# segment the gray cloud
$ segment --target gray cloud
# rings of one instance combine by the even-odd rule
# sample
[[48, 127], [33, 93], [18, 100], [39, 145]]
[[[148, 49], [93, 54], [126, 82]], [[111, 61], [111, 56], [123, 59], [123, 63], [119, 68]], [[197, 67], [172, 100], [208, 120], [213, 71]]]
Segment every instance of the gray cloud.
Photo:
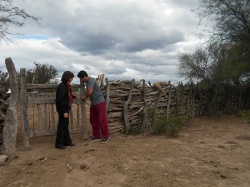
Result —
[[[28, 69], [33, 67], [33, 62], [52, 64], [60, 73], [69, 69], [76, 73], [84, 68], [91, 75], [96, 75], [104, 72], [111, 79], [141, 79], [145, 77], [155, 81], [165, 80], [176, 81], [180, 79], [177, 74], [178, 58], [178, 54], [186, 50], [190, 50], [198, 42], [197, 35], [199, 31], [197, 27], [198, 22], [194, 14], [189, 10], [194, 9], [198, 6], [198, 1], [167, 0], [163, 1], [157, 0], [118, 1], [110, 0], [95, 1], [79, 0], [72, 1], [66, 0], [56, 1], [42, 0], [27, 0], [14, 2], [18, 6], [24, 8], [28, 13], [42, 18], [42, 28], [38, 27], [33, 21], [28, 21], [26, 25], [21, 29], [15, 28], [15, 30], [21, 33], [25, 33], [25, 37], [13, 38], [14, 43], [9, 46], [0, 46], [3, 53], [0, 53], [0, 57], [5, 59], [6, 55], [13, 57], [16, 63], [17, 68], [24, 66]], [[37, 40], [35, 36], [44, 36], [49, 39]], [[31, 39], [25, 39], [28, 35]]]

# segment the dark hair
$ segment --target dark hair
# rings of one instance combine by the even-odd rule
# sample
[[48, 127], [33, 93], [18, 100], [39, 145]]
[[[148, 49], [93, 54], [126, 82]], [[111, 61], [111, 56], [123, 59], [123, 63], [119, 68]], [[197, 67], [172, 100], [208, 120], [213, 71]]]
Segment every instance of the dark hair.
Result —
[[63, 82], [67, 82], [69, 79], [74, 77], [74, 74], [73, 73], [69, 71], [65, 71], [62, 76], [61, 81]]
[[86, 77], [88, 77], [88, 75], [86, 71], [81, 70], [78, 74], [77, 77], [82, 78], [85, 76]]

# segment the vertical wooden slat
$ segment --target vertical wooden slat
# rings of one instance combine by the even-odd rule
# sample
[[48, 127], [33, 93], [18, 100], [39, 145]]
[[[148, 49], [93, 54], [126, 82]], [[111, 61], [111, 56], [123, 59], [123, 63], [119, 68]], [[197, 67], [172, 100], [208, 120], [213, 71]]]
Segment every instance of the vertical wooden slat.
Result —
[[[87, 139], [88, 137], [87, 129], [86, 116], [86, 108], [85, 101], [81, 101], [81, 111], [82, 121], [83, 135], [83, 139]], [[83, 96], [85, 93], [85, 84], [84, 84], [80, 81], [81, 88], [80, 91], [80, 96]]]
[[55, 123], [54, 110], [54, 104], [50, 104], [51, 112], [51, 128], [52, 130], [56, 130], [56, 129], [55, 126], [56, 128]]
[[37, 105], [38, 117], [38, 130], [41, 131], [42, 129], [42, 119], [41, 106], [40, 104]]
[[17, 133], [18, 121], [17, 117], [18, 105], [18, 88], [17, 75], [16, 70], [11, 58], [6, 58], [5, 61], [6, 66], [9, 73], [9, 80], [11, 92], [10, 98], [9, 96], [8, 100], [9, 106], [6, 113], [3, 130], [3, 146], [2, 153], [6, 155], [11, 159], [12, 159], [16, 150], [16, 143]]
[[43, 105], [44, 107], [44, 130], [47, 130], [48, 128], [48, 115], [47, 106], [49, 105], [45, 104]]
[[141, 133], [145, 132], [146, 126], [147, 112], [147, 105], [146, 96], [145, 91], [146, 93], [145, 88], [145, 80], [143, 80], [143, 88], [142, 99], [144, 102], [143, 116], [141, 129], [140, 130]]
[[180, 83], [178, 83], [178, 86], [176, 88], [176, 115], [179, 115], [179, 91]]
[[169, 93], [168, 98], [167, 111], [167, 119], [169, 119], [169, 117], [170, 113], [169, 115], [170, 111], [171, 99], [171, 92], [172, 86], [171, 88], [171, 84], [169, 81]]
[[79, 129], [80, 119], [80, 107], [78, 102], [77, 104], [77, 113], [76, 111], [77, 115], [77, 123], [76, 126], [77, 124], [77, 129]]
[[27, 110], [28, 106], [27, 97], [26, 78], [26, 70], [25, 68], [21, 68], [20, 71], [20, 84], [21, 88], [20, 93], [21, 94], [20, 98], [22, 101], [22, 118], [23, 136], [23, 144], [25, 148], [29, 147], [29, 125], [27, 115]]
[[72, 110], [70, 110], [69, 113], [70, 117], [69, 115], [70, 123], [70, 128], [73, 129], [74, 129], [74, 125], [73, 122], [74, 116]]
[[155, 124], [155, 122], [158, 110], [158, 106], [160, 101], [160, 99], [162, 95], [162, 92], [159, 88], [159, 93], [157, 99], [155, 103], [155, 107], [153, 115], [152, 126], [156, 125]]
[[110, 85], [108, 79], [108, 78], [105, 79], [106, 83], [106, 99], [105, 97], [106, 103], [106, 110], [108, 110], [108, 108], [110, 101]]
[[133, 84], [135, 80], [133, 79], [131, 82], [129, 95], [127, 100], [124, 104], [123, 106], [123, 110], [125, 125], [125, 130], [126, 134], [128, 134], [130, 127], [128, 116], [128, 104], [130, 103], [132, 95], [133, 85]]

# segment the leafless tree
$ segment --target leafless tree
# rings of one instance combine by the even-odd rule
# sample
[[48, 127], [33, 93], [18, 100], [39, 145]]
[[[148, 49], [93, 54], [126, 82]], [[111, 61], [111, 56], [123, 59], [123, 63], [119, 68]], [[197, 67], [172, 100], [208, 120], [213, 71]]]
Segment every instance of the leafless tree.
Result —
[[33, 20], [39, 24], [40, 25], [39, 21], [41, 18], [33, 16], [29, 14], [23, 9], [21, 9], [18, 7], [13, 6], [13, 0], [0, 0], [0, 44], [1, 42], [1, 41], [10, 42], [11, 40], [9, 36], [12, 35], [18, 35], [21, 33], [16, 33], [10, 32], [10, 28], [15, 26], [18, 27], [22, 27], [25, 23], [25, 21], [29, 20]]

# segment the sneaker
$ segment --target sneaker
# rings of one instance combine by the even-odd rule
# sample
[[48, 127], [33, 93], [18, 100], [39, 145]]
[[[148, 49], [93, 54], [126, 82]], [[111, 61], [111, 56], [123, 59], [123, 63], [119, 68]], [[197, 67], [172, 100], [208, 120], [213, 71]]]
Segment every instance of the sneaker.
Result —
[[102, 138], [101, 143], [105, 143], [109, 142], [110, 138], [108, 137], [103, 139]]
[[93, 137], [90, 139], [90, 142], [94, 142], [99, 141], [102, 139]]

